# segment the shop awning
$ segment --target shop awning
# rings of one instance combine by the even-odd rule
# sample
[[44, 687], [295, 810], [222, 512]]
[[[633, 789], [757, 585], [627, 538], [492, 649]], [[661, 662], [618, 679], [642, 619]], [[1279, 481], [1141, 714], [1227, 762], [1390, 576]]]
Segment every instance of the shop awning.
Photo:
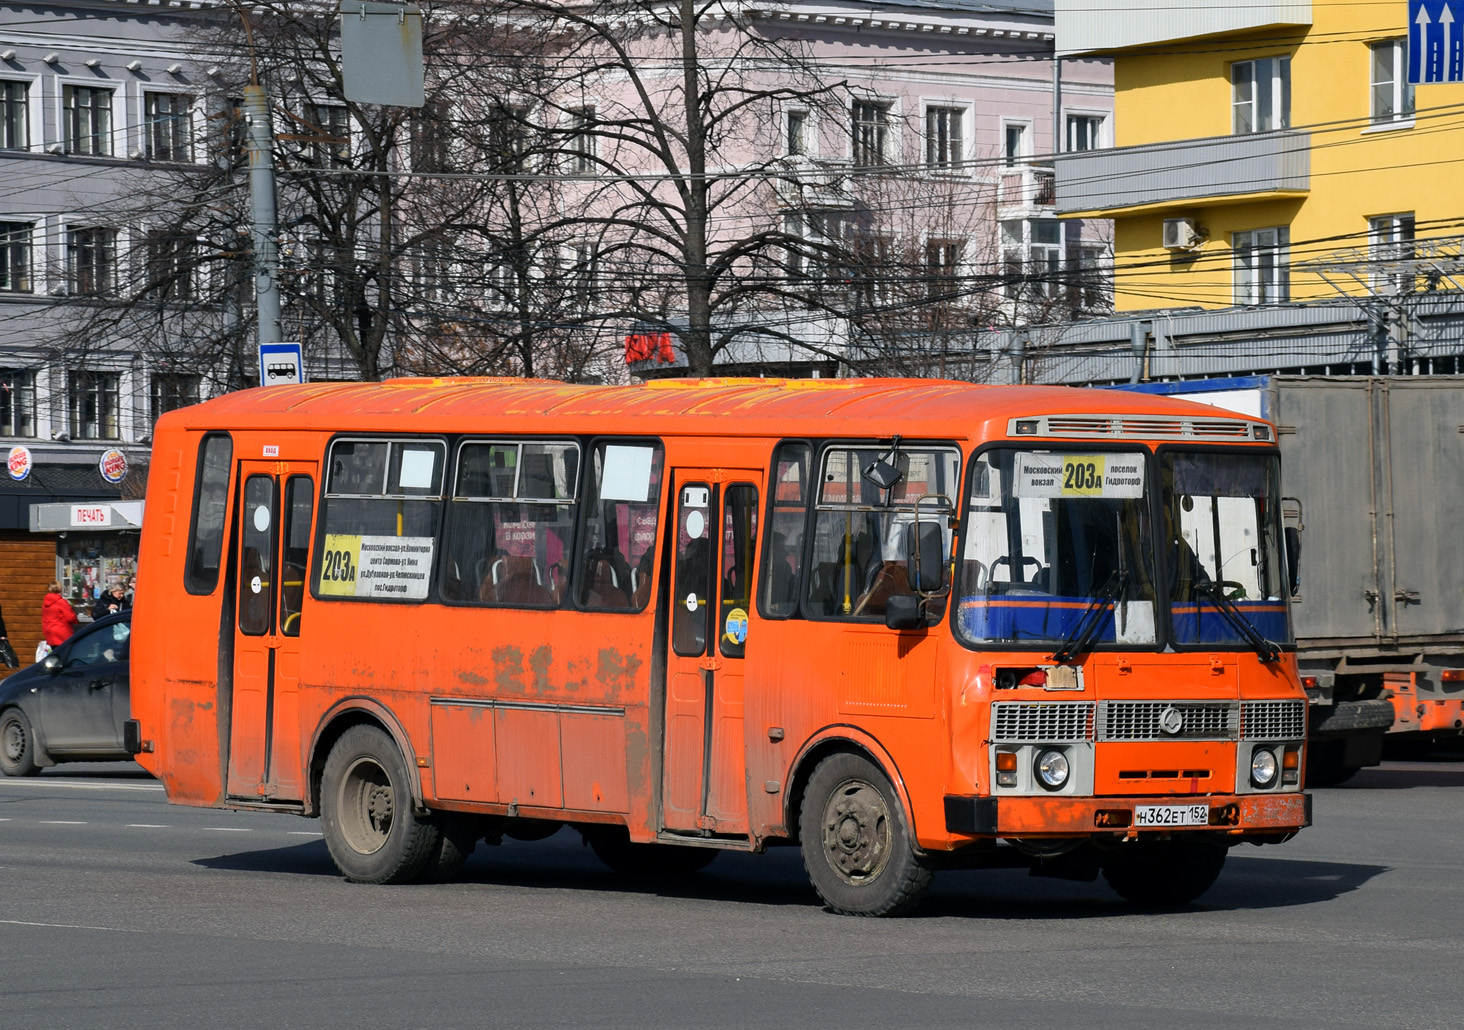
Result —
[[144, 501], [108, 501], [32, 504], [29, 509], [29, 527], [32, 532], [135, 530], [140, 528], [142, 522]]

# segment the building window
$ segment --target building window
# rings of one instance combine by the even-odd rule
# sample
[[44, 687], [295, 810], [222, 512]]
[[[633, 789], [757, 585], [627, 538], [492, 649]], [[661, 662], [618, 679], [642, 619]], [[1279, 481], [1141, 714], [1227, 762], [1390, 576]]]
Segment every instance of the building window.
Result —
[[30, 371], [18, 369], [0, 369], [0, 436], [15, 437], [34, 437], [36, 430], [36, 407], [35, 374]]
[[157, 374], [152, 377], [150, 393], [150, 410], [151, 420], [155, 422], [162, 414], [200, 402], [201, 376], [196, 374], [170, 374]]
[[89, 227], [69, 229], [67, 235], [67, 262], [70, 287], [73, 294], [89, 296], [102, 296], [111, 294], [115, 288], [115, 263], [116, 231], [108, 228]]
[[950, 300], [959, 297], [958, 273], [963, 248], [961, 241], [949, 239], [933, 239], [926, 242], [924, 268], [927, 297], [932, 300]]
[[31, 258], [33, 226], [27, 223], [13, 222], [0, 222], [0, 292], [31, 292], [33, 288], [31, 268]]
[[1010, 300], [1028, 300], [1057, 296], [1062, 284], [1063, 222], [1049, 218], [1004, 221], [1000, 224], [1004, 274], [1004, 293]]
[[596, 170], [596, 139], [593, 133], [593, 128], [596, 123], [595, 108], [587, 107], [568, 111], [568, 136], [567, 147], [569, 155], [568, 163], [570, 172], [576, 174], [589, 174]]
[[959, 165], [964, 159], [963, 130], [964, 109], [956, 107], [929, 107], [926, 111], [926, 162], [929, 167], [948, 168]]
[[506, 106], [496, 108], [491, 114], [488, 129], [494, 171], [501, 173], [521, 173], [526, 171], [529, 145], [527, 118], [528, 110], [518, 107]]
[[1024, 124], [1007, 123], [1004, 127], [1004, 157], [1006, 165], [1011, 166], [1024, 162], [1029, 155], [1029, 143], [1028, 126]]
[[892, 271], [896, 266], [893, 238], [864, 230], [851, 235], [850, 244], [852, 268], [847, 278], [851, 286], [853, 306], [860, 310], [872, 310], [891, 303]]
[[887, 163], [890, 104], [861, 101], [855, 101], [852, 106], [853, 150], [853, 164], [858, 167], [877, 167]]
[[1411, 213], [1370, 218], [1369, 223], [1370, 256], [1375, 269], [1372, 279], [1375, 288], [1396, 294], [1413, 292], [1414, 276], [1404, 269], [1390, 266], [1414, 257], [1415, 216]]
[[1291, 57], [1282, 56], [1233, 63], [1231, 67], [1233, 94], [1233, 133], [1240, 134], [1271, 131], [1288, 128], [1291, 89], [1290, 76]]
[[1102, 116], [1069, 114], [1066, 119], [1066, 149], [1070, 152], [1094, 150], [1100, 147], [1101, 133], [1104, 120]]
[[1235, 304], [1263, 304], [1283, 302], [1289, 299], [1289, 230], [1285, 227], [1252, 230], [1233, 234], [1232, 242], [1235, 258]]
[[63, 89], [64, 133], [64, 149], [69, 154], [105, 156], [112, 154], [112, 89], [66, 85]]
[[807, 156], [808, 152], [808, 112], [799, 110], [785, 111], [784, 122], [784, 152], [786, 156]]
[[1411, 119], [1415, 110], [1414, 86], [1408, 82], [1408, 58], [1406, 37], [1371, 44], [1371, 118], [1374, 123]]
[[346, 167], [350, 157], [350, 133], [348, 108], [339, 105], [321, 104], [312, 108], [314, 126], [320, 130], [321, 138], [313, 144], [312, 160], [319, 167], [335, 168]]
[[78, 370], [70, 372], [68, 379], [69, 430], [72, 439], [115, 439], [119, 437], [118, 396], [120, 375], [114, 372], [98, 372]]
[[563, 282], [575, 304], [582, 309], [588, 309], [594, 301], [597, 287], [597, 247], [592, 243], [583, 242], [566, 246], [561, 253], [565, 265]]
[[13, 81], [0, 81], [0, 149], [27, 149], [29, 145], [28, 120], [28, 83]]
[[144, 293], [158, 300], [185, 300], [194, 297], [193, 277], [196, 245], [194, 239], [166, 230], [158, 230], [147, 233], [145, 258], [147, 279], [144, 285]]
[[[823, 281], [831, 277], [837, 268], [853, 259], [850, 250], [857, 251], [860, 245], [859, 240], [853, 239], [849, 224], [842, 212], [816, 209], [790, 212], [784, 216], [784, 233], [798, 242], [790, 242], [787, 248], [785, 271], [789, 282]], [[845, 244], [846, 239], [850, 239], [850, 245]]]
[[147, 157], [153, 161], [191, 161], [191, 95], [149, 92], [144, 95], [144, 128]]

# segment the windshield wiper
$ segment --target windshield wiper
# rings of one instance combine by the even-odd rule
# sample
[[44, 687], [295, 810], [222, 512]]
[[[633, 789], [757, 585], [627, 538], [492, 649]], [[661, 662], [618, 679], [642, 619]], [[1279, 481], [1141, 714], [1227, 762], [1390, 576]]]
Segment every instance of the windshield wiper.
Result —
[[1091, 649], [1097, 638], [1104, 616], [1126, 592], [1130, 576], [1128, 570], [1121, 567], [1113, 572], [1091, 599], [1073, 630], [1061, 641], [1061, 645], [1049, 658], [1055, 662], [1063, 665], [1074, 661]]
[[1223, 616], [1245, 638], [1262, 662], [1274, 662], [1280, 659], [1280, 648], [1274, 643], [1265, 638], [1231, 599], [1225, 595], [1223, 589], [1205, 574], [1194, 581], [1195, 588], [1210, 598]]

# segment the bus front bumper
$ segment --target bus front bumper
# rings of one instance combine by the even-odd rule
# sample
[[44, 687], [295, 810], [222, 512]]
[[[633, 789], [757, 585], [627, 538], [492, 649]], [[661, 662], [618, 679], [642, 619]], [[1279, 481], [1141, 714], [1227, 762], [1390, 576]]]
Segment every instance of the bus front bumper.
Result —
[[[1165, 833], [1195, 831], [1220, 831], [1241, 836], [1256, 831], [1265, 834], [1290, 833], [1311, 825], [1312, 797], [1304, 791], [1274, 794], [1193, 796], [1189, 797], [1075, 797], [1010, 796], [990, 797], [947, 796], [943, 799], [947, 833], [970, 836], [1015, 837], [1061, 836], [1070, 837], [1098, 833]], [[1201, 804], [1207, 808], [1206, 823], [1145, 823], [1156, 815], [1154, 809], [1192, 810]]]

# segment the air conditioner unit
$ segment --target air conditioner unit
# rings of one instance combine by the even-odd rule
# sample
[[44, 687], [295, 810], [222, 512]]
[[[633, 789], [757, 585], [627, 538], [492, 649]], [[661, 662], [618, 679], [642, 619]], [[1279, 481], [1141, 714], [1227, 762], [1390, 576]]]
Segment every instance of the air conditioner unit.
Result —
[[1163, 220], [1163, 247], [1167, 249], [1189, 249], [1198, 245], [1202, 240], [1195, 219], [1191, 218], [1173, 218]]

